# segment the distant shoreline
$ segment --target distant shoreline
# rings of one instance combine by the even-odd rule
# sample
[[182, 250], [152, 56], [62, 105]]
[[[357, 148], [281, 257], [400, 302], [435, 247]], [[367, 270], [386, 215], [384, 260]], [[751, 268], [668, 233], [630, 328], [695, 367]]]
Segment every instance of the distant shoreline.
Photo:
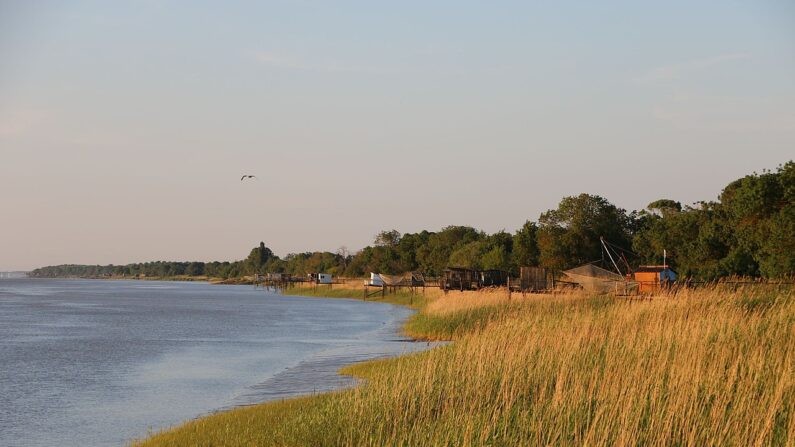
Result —
[[40, 279], [79, 279], [102, 280], [118, 280], [141, 281], [163, 281], [186, 282], [205, 282], [216, 285], [254, 285], [253, 278], [249, 277], [225, 278], [202, 276], [176, 275], [178, 276], [147, 276], [143, 277], [121, 276], [24, 276], [19, 278]]

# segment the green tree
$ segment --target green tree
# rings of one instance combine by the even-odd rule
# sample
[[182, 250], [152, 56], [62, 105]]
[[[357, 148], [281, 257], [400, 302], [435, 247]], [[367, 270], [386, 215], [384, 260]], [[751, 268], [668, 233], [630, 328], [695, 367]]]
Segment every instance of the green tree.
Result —
[[259, 246], [252, 249], [245, 262], [248, 273], [264, 273], [264, 267], [270, 259], [274, 257], [273, 253], [269, 248], [265, 246], [264, 242], [260, 242]]
[[376, 246], [393, 247], [397, 246], [401, 238], [401, 233], [394, 229], [392, 230], [383, 231], [376, 235], [374, 242]]
[[664, 217], [673, 214], [678, 213], [682, 211], [681, 203], [670, 199], [660, 199], [650, 203], [647, 207], [648, 212], [653, 214], [660, 215]]
[[795, 235], [795, 203], [791, 202], [784, 207], [775, 215], [771, 218], [768, 224], [768, 237], [761, 245], [757, 253], [761, 273], [767, 276], [776, 277], [795, 274]]
[[474, 241], [458, 246], [450, 255], [448, 259], [449, 266], [476, 269], [482, 268], [482, 262], [483, 242], [479, 241]]
[[577, 196], [566, 197], [561, 201], [557, 209], [544, 212], [539, 219], [538, 240], [540, 263], [547, 268], [564, 269], [601, 259], [602, 253], [600, 236], [617, 246], [628, 247], [630, 242], [630, 219], [624, 210], [617, 207], [602, 197], [588, 194], [581, 194]]
[[535, 223], [528, 220], [513, 236], [511, 259], [512, 270], [516, 273], [521, 266], [537, 266], [539, 262], [539, 250], [537, 240], [538, 227]]
[[792, 232], [787, 233], [793, 226], [793, 213], [792, 208], [795, 197], [795, 164], [791, 161], [778, 167], [777, 172], [765, 171], [761, 174], [748, 175], [729, 184], [721, 193], [720, 200], [727, 224], [731, 228], [733, 236], [731, 255], [743, 261], [735, 267], [736, 273], [752, 275], [777, 276], [792, 273], [793, 258], [795, 254], [793, 250]]
[[485, 234], [471, 227], [465, 226], [449, 226], [436, 233], [430, 233], [427, 239], [427, 243], [418, 249], [416, 256], [416, 260], [418, 265], [421, 270], [432, 275], [439, 275], [443, 269], [454, 264], [451, 258], [451, 253], [472, 242], [483, 240]]
[[480, 264], [483, 269], [493, 269], [507, 271], [511, 271], [511, 257], [513, 249], [513, 239], [512, 235], [504, 231], [500, 231], [488, 236], [484, 239], [481, 257]]
[[185, 270], [185, 275], [196, 276], [204, 275], [205, 269], [205, 264], [201, 262], [190, 262], [187, 266]]

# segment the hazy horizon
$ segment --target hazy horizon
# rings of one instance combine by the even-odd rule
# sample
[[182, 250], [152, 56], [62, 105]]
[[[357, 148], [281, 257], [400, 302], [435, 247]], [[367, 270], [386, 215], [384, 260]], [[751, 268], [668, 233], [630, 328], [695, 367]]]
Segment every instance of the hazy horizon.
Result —
[[[160, 260], [189, 261], [238, 260], [262, 240], [281, 257], [291, 252], [363, 248], [380, 230], [437, 230], [448, 225], [469, 225], [488, 232], [513, 231], [571, 194], [595, 193], [628, 210], [641, 209], [654, 199], [669, 198], [686, 204], [715, 198], [729, 181], [795, 159], [795, 4], [783, 1], [640, 4], [632, 2], [480, 5], [462, 2], [403, 2], [399, 4], [269, 2], [265, 4], [140, 1], [134, 2], [0, 2], [0, 185], [4, 209], [0, 225], [0, 271], [26, 270], [53, 264], [119, 264]], [[239, 181], [242, 174], [257, 174], [257, 180]]]

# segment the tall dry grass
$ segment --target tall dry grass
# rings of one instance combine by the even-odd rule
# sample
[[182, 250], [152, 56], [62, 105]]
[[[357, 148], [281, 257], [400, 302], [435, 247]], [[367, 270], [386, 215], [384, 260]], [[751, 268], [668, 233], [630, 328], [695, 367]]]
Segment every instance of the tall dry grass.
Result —
[[511, 297], [488, 296], [479, 302], [459, 301], [452, 295], [436, 298], [419, 316], [462, 326], [452, 329], [453, 344], [420, 354], [355, 366], [346, 371], [368, 378], [365, 386], [300, 402], [294, 411], [283, 410], [284, 404], [258, 406], [214, 416], [153, 438], [146, 445], [346, 445], [350, 446], [469, 445], [691, 445], [750, 446], [795, 445], [795, 307], [791, 291], [752, 289], [735, 291], [714, 288], [691, 291], [644, 301], [580, 295]]
[[426, 313], [437, 315], [448, 315], [455, 312], [465, 311], [492, 306], [506, 305], [519, 302], [524, 302], [528, 297], [533, 298], [549, 297], [551, 295], [527, 295], [523, 297], [521, 294], [514, 293], [509, 295], [504, 288], [496, 288], [494, 289], [485, 289], [475, 292], [467, 291], [463, 292], [459, 291], [449, 291], [445, 294], [441, 294], [435, 297], [428, 305], [425, 309]]

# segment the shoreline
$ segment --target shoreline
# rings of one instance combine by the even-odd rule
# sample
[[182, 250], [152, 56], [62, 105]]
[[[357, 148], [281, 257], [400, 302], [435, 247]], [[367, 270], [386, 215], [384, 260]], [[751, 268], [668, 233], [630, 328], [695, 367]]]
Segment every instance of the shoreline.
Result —
[[[369, 350], [366, 345], [353, 348], [331, 347], [310, 357], [256, 385], [256, 388], [262, 388], [264, 384], [293, 381], [293, 387], [289, 390], [283, 388], [279, 391], [268, 391], [270, 397], [249, 403], [234, 404], [216, 411], [210, 414], [281, 401], [306, 398], [326, 394], [342, 392], [362, 385], [366, 381], [355, 374], [344, 373], [343, 371], [360, 364], [380, 361], [423, 352], [439, 345], [424, 344], [420, 341], [404, 334], [403, 327], [416, 312], [412, 309], [406, 309], [411, 312], [407, 316], [394, 318], [389, 326], [372, 332], [378, 344], [374, 350]], [[286, 295], [292, 298], [320, 298], [296, 295]], [[399, 350], [397, 346], [390, 348], [395, 342], [402, 345]], [[345, 300], [362, 301], [352, 298], [337, 298]], [[392, 303], [381, 303], [397, 307], [403, 307]], [[307, 374], [312, 377], [299, 377]], [[298, 381], [298, 390], [294, 387]]]
[[254, 285], [253, 280], [248, 277], [227, 278], [227, 279], [217, 277], [199, 276], [180, 275], [176, 276], [157, 277], [153, 276], [136, 278], [137, 277], [111, 276], [60, 276], [54, 277], [32, 276], [25, 276], [13, 279], [53, 280], [92, 280], [115, 281], [123, 280], [130, 281], [153, 281], [176, 282], [203, 282], [215, 285]]
[[[171, 432], [192, 423], [201, 422], [207, 419], [234, 412], [264, 406], [291, 406], [316, 400], [322, 400], [339, 393], [365, 386], [368, 378], [362, 373], [380, 362], [403, 358], [432, 350], [437, 347], [449, 344], [452, 340], [433, 339], [424, 337], [418, 337], [407, 331], [407, 327], [411, 320], [419, 314], [427, 303], [427, 299], [417, 299], [413, 296], [408, 297], [403, 293], [388, 295], [383, 298], [367, 300], [354, 296], [358, 290], [345, 286], [334, 289], [330, 288], [315, 288], [299, 286], [289, 289], [284, 289], [277, 293], [281, 295], [300, 298], [338, 299], [387, 304], [406, 308], [412, 312], [394, 328], [394, 336], [405, 338], [404, 343], [426, 343], [426, 349], [410, 352], [404, 352], [393, 355], [388, 354], [344, 364], [335, 369], [334, 375], [341, 378], [349, 378], [350, 383], [319, 392], [304, 393], [282, 398], [276, 398], [250, 404], [236, 405], [201, 415], [189, 421], [151, 433], [145, 438], [132, 440], [131, 446], [145, 445], [147, 441], [161, 434]], [[237, 285], [235, 284], [221, 284], [215, 283], [219, 285]], [[336, 293], [330, 295], [331, 290]]]

